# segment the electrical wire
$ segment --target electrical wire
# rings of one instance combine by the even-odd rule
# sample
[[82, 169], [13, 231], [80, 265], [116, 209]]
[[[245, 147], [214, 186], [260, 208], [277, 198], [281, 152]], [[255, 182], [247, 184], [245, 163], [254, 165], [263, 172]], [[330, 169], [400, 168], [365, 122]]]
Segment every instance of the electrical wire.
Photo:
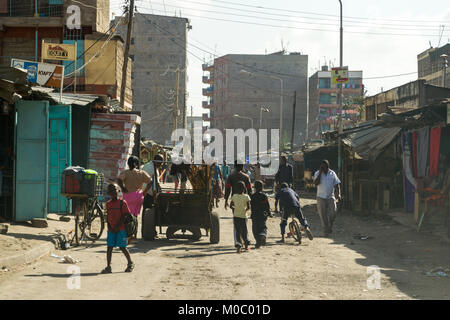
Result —
[[[238, 11], [240, 13], [235, 13], [202, 9], [189, 7], [185, 7], [178, 5], [167, 5], [167, 6], [179, 9], [183, 9], [192, 10], [209, 13], [213, 13], [251, 18], [285, 22], [287, 18], [295, 19], [293, 18], [310, 19], [316, 21], [324, 20], [327, 21], [333, 21], [334, 23], [315, 22], [307, 21], [299, 21], [295, 20], [290, 22], [293, 23], [313, 25], [326, 25], [338, 27], [340, 22], [335, 19], [328, 19], [313, 17], [295, 16], [283, 14], [266, 13], [264, 12], [249, 10], [218, 6], [194, 1], [190, 1], [190, 3], [198, 4], [215, 7]], [[405, 30], [414, 31], [432, 28], [435, 28], [435, 26], [427, 25], [411, 25], [387, 24], [358, 22], [346, 22], [346, 26], [355, 27], [361, 28], [361, 26], [366, 26], [375, 24], [379, 27], [384, 29], [401, 30]], [[268, 17], [256, 16], [242, 14], [242, 12], [246, 12], [255, 13], [259, 14], [272, 16], [272, 18]], [[423, 28], [401, 28], [403, 26], [412, 27], [421, 26]], [[278, 18], [273, 18], [273, 16], [284, 17], [284, 19]], [[153, 3], [160, 6], [163, 4], [157, 3]]]
[[[285, 26], [264, 23], [235, 20], [213, 17], [209, 17], [198, 15], [188, 13], [187, 16], [216, 21], [231, 22], [241, 24], [261, 26], [266, 27], [286, 29], [304, 30], [308, 31], [329, 32], [338, 33], [339, 30], [324, 29], [300, 27], [292, 26], [285, 25]], [[365, 31], [346, 31], [347, 34], [357, 34], [370, 35], [393, 36], [397, 36], [420, 37], [432, 37], [436, 35], [424, 34], [400, 33], [377, 32]], [[163, 10], [153, 9], [154, 11], [163, 12]], [[142, 7], [141, 8], [147, 9], [149, 8]]]

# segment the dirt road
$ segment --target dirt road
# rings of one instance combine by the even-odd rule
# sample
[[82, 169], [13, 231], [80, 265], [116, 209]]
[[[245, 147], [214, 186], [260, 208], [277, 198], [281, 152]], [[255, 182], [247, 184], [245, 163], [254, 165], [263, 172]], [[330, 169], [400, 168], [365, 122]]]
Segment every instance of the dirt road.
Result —
[[[140, 241], [129, 246], [137, 268], [131, 273], [123, 273], [127, 262], [120, 252], [113, 252], [113, 274], [104, 275], [98, 274], [105, 266], [105, 239], [90, 247], [80, 247], [55, 254], [69, 254], [82, 262], [76, 264], [82, 277], [70, 277], [69, 265], [61, 263], [55, 258], [47, 257], [34, 264], [0, 275], [0, 299], [320, 299], [450, 299], [450, 277], [432, 276], [424, 274], [439, 267], [446, 269], [450, 267], [449, 245], [430, 235], [418, 233], [401, 226], [388, 219], [355, 217], [347, 214], [337, 217], [334, 235], [329, 238], [320, 237], [321, 228], [315, 207], [315, 199], [302, 200], [305, 214], [312, 226], [312, 231], [317, 237], [311, 242], [306, 237], [301, 245], [296, 245], [292, 239], [288, 239], [286, 244], [278, 244], [280, 219], [276, 217], [268, 220], [269, 234], [267, 247], [238, 255], [233, 247], [231, 211], [219, 210], [221, 217], [221, 242], [217, 245], [210, 245], [206, 236], [199, 242], [161, 239], [153, 242]], [[373, 265], [380, 267], [380, 289], [368, 288], [367, 281], [370, 276], [377, 276], [368, 267]], [[358, 240], [353, 237], [357, 233], [372, 237], [366, 240]]]

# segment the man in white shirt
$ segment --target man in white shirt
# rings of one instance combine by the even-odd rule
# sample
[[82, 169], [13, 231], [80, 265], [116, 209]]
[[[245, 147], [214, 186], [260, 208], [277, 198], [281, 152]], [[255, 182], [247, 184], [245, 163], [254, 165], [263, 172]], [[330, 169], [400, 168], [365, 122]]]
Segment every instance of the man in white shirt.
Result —
[[340, 186], [341, 182], [334, 171], [330, 169], [328, 160], [323, 160], [319, 171], [316, 171], [314, 178], [314, 183], [317, 187], [317, 205], [318, 211], [324, 231], [324, 236], [328, 236], [332, 231], [333, 223], [336, 217], [336, 213], [337, 209], [336, 204], [336, 200], [341, 200], [341, 195]]

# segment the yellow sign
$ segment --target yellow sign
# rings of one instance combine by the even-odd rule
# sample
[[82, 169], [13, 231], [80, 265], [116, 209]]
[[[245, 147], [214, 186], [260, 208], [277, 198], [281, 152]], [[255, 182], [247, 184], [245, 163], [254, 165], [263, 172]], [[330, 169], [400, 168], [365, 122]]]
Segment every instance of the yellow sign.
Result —
[[75, 45], [69, 44], [60, 44], [46, 43], [42, 43], [42, 60], [57, 60], [74, 61], [76, 58], [76, 49]]
[[342, 68], [332, 68], [332, 84], [346, 84], [349, 82], [348, 73], [348, 67], [344, 67]]

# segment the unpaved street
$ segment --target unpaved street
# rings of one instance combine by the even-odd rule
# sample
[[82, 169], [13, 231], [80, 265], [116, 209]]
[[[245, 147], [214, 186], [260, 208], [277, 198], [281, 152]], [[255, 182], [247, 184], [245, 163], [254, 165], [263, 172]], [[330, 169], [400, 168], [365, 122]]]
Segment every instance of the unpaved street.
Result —
[[[104, 275], [98, 274], [105, 267], [105, 239], [88, 248], [81, 247], [62, 252], [54, 252], [59, 255], [68, 254], [82, 262], [77, 264], [81, 271], [80, 289], [69, 289], [67, 283], [75, 284], [77, 279], [69, 278], [68, 269], [71, 265], [61, 263], [55, 258], [47, 257], [33, 264], [0, 276], [0, 299], [450, 299], [450, 277], [427, 276], [425, 272], [441, 267], [448, 269], [450, 265], [449, 245], [428, 234], [421, 234], [401, 226], [386, 218], [356, 217], [349, 214], [338, 216], [334, 234], [329, 238], [320, 237], [321, 226], [315, 208], [315, 199], [302, 199], [305, 214], [312, 225], [313, 234], [318, 236], [311, 242], [305, 237], [302, 244], [297, 246], [291, 238], [284, 244], [275, 243], [279, 238], [279, 217], [269, 219], [268, 247], [237, 255], [233, 246], [231, 211], [225, 211], [221, 200], [221, 242], [217, 245], [210, 245], [206, 236], [199, 242], [160, 239], [153, 242], [139, 241], [129, 247], [137, 267], [131, 274], [123, 272], [127, 262], [119, 251], [113, 253], [113, 274]], [[380, 289], [367, 289], [367, 266], [378, 265], [381, 272]], [[372, 237], [366, 240], [353, 239], [353, 235], [358, 233]]]

